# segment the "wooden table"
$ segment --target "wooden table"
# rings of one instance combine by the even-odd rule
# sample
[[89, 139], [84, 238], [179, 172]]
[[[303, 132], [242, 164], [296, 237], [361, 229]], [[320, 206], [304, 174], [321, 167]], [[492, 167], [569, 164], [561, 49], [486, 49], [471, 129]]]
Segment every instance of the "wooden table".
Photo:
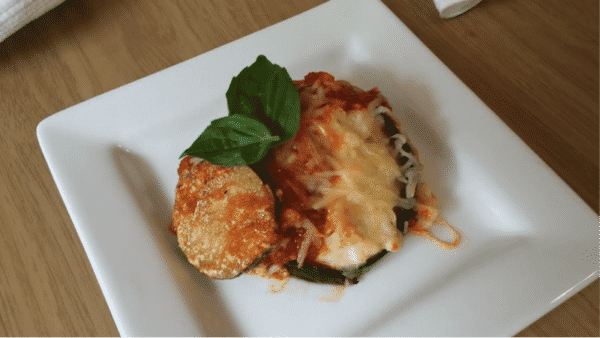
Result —
[[[37, 143], [35, 128], [42, 119], [56, 112], [237, 39], [321, 4], [322, 0], [225, 0], [77, 0], [64, 3], [0, 43], [0, 336], [76, 336], [119, 335], [86, 256]], [[563, 179], [598, 213], [598, 194], [598, 98], [598, 0], [574, 0], [484, 1], [473, 10], [454, 19], [439, 19], [431, 0], [391, 0], [383, 2]], [[524, 336], [595, 336], [599, 334], [598, 285], [597, 281], [520, 333]]]

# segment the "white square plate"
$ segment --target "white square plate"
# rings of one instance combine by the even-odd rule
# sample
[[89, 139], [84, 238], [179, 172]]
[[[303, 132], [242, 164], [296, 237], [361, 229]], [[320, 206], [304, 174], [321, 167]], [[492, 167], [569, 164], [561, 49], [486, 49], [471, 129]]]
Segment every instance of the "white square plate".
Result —
[[[332, 1], [276, 25], [69, 108], [43, 120], [37, 130], [41, 148], [98, 279], [120, 333], [125, 336], [183, 335], [308, 336], [387, 335], [398, 336], [512, 336], [597, 278], [597, 263], [581, 255], [597, 249], [597, 215], [562, 181], [379, 1], [366, 1]], [[175, 238], [168, 232], [180, 155], [213, 119], [227, 114], [225, 94], [232, 77], [262, 54], [287, 69], [295, 80], [312, 71], [324, 70], [366, 89], [376, 86], [388, 97], [395, 113], [420, 150], [425, 168], [425, 178], [437, 193], [444, 216], [464, 233], [460, 248], [448, 252], [418, 237], [408, 236], [401, 251], [389, 255], [357, 284], [341, 293], [332, 287], [293, 281], [279, 294], [270, 293], [266, 281], [252, 276], [217, 282], [202, 276], [177, 254]]]

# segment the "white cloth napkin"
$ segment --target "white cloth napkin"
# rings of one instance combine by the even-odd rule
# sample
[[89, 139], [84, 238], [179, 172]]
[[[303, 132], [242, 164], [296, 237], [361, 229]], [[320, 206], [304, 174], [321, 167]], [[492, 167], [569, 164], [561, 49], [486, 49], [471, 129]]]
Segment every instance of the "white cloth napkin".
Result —
[[435, 5], [439, 13], [440, 17], [445, 18], [450, 18], [461, 14], [467, 11], [482, 1], [480, 0], [434, 0]]
[[0, 42], [13, 33], [24, 26], [31, 21], [37, 18], [63, 2], [65, 0], [0, 0]]

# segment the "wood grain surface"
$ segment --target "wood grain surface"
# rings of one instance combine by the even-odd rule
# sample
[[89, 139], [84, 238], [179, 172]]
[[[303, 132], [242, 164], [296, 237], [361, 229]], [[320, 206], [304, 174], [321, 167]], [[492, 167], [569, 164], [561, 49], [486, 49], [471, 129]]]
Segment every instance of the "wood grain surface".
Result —
[[[320, 4], [322, 0], [176, 0], [68, 0], [0, 43], [0, 336], [117, 336], [118, 332], [81, 244], [45, 162], [36, 138], [36, 126], [45, 117], [122, 85], [129, 83], [298, 14]], [[597, 214], [598, 208], [599, 105], [598, 24], [599, 3], [595, 0], [566, 1], [552, 0], [486, 0], [464, 15], [451, 19], [440, 19], [431, 0], [383, 0], [385, 4], [570, 186]], [[519, 336], [599, 336], [598, 285], [597, 280], [589, 286], [521, 332]]]

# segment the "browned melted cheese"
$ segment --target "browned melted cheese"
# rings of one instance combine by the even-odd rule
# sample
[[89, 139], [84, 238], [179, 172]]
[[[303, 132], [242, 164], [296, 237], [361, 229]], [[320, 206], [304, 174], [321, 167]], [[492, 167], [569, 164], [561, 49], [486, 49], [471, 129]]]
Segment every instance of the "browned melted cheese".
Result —
[[396, 226], [396, 216], [392, 209], [400, 203], [400, 184], [397, 180], [403, 175], [396, 160], [394, 149], [383, 129], [383, 122], [377, 118], [376, 108], [383, 106], [390, 110], [389, 104], [376, 88], [369, 91], [363, 91], [343, 81], [336, 81], [329, 73], [309, 73], [303, 81], [296, 81], [302, 105], [300, 128], [294, 139], [274, 149], [273, 159], [267, 166], [275, 184], [275, 193], [280, 199], [283, 206], [279, 224], [290, 240], [263, 262], [266, 267], [282, 265], [291, 259], [321, 265], [337, 269], [348, 269], [358, 266], [383, 249], [396, 252], [402, 244], [402, 235]]

